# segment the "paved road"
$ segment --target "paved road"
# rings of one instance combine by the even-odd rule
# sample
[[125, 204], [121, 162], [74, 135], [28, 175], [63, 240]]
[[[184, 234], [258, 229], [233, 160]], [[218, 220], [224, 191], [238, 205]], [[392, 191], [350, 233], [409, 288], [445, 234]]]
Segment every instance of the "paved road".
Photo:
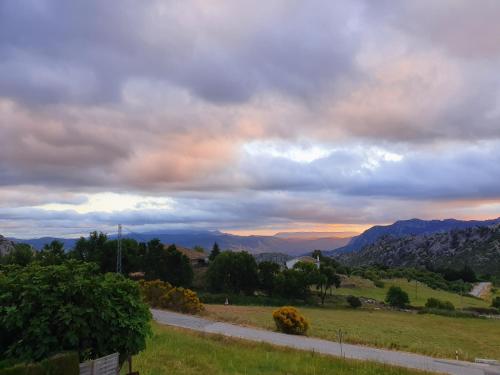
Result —
[[470, 293], [469, 294], [476, 297], [481, 298], [482, 298], [483, 294], [485, 293], [491, 288], [492, 284], [491, 282], [482, 282], [475, 284]]
[[[194, 330], [208, 333], [221, 334], [227, 336], [272, 344], [337, 356], [341, 356], [340, 343], [306, 337], [289, 335], [254, 328], [244, 327], [238, 325], [214, 321], [194, 316], [152, 309], [154, 319], [160, 323]], [[483, 364], [479, 364], [461, 361], [438, 359], [421, 355], [373, 348], [357, 345], [343, 344], [342, 353], [345, 357], [363, 360], [370, 360], [404, 367], [449, 374], [464, 375], [500, 375], [500, 367]]]

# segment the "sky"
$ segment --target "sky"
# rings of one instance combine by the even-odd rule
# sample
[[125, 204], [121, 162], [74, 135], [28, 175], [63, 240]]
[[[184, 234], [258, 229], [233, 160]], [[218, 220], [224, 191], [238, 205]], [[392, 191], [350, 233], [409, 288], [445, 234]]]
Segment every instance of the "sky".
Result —
[[210, 229], [242, 234], [270, 234], [282, 231], [360, 231], [372, 225], [417, 217], [425, 219], [486, 219], [500, 216], [500, 2], [496, 0], [320, 1], [269, 0], [261, 3], [253, 1], [81, 0], [1, 0], [0, 5], [0, 234], [23, 238], [46, 235], [76, 236], [96, 229], [111, 233], [119, 222], [134, 232], [167, 229]]

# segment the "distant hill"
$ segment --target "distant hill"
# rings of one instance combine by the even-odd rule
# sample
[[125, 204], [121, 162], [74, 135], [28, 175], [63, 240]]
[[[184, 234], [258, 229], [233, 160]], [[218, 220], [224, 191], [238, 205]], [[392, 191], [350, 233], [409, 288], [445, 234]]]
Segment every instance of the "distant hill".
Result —
[[491, 226], [471, 227], [464, 229], [455, 229], [445, 232], [423, 235], [412, 235], [401, 237], [386, 235], [380, 238], [370, 245], [364, 247], [361, 251], [344, 254], [340, 256], [341, 260], [349, 265], [354, 266], [381, 264], [388, 266], [423, 266], [430, 268], [448, 267], [457, 269], [467, 265], [481, 275], [490, 274], [500, 276], [500, 223]]
[[425, 220], [415, 219], [398, 221], [390, 225], [384, 226], [375, 226], [365, 231], [358, 236], [352, 238], [346, 246], [340, 247], [328, 253], [330, 255], [336, 255], [359, 251], [364, 247], [372, 244], [382, 237], [385, 236], [401, 237], [409, 235], [423, 235], [449, 231], [455, 229], [463, 229], [481, 226], [488, 226], [500, 223], [500, 218], [490, 220], [480, 221], [473, 220], [469, 221], [464, 221], [452, 219], [440, 220]]
[[[221, 249], [239, 251], [245, 250], [254, 254], [274, 252], [284, 253], [292, 256], [299, 255], [312, 251], [316, 249], [323, 250], [331, 250], [346, 245], [351, 238], [338, 238], [334, 237], [324, 238], [281, 238], [277, 236], [244, 236], [234, 235], [217, 231], [183, 230], [179, 231], [148, 232], [144, 233], [126, 233], [123, 237], [132, 238], [141, 242], [145, 242], [157, 237], [163, 243], [172, 243], [190, 248], [201, 246], [209, 252], [216, 241]], [[49, 237], [32, 239], [11, 239], [16, 242], [28, 243], [37, 249], [41, 249], [43, 245], [50, 242], [55, 239], [62, 241], [67, 249], [72, 248], [78, 239], [69, 239]], [[109, 238], [117, 238], [114, 234]]]
[[351, 238], [355, 236], [360, 232], [354, 232], [278, 232], [273, 237], [288, 239], [314, 239], [335, 238]]

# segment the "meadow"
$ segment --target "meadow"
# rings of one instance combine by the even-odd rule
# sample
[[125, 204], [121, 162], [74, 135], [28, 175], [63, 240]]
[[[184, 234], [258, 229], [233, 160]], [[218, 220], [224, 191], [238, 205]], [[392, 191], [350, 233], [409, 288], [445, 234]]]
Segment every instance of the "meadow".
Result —
[[[278, 347], [262, 343], [255, 343], [228, 338], [218, 335], [208, 335], [161, 325], [153, 322], [153, 336], [148, 339], [146, 349], [133, 358], [133, 369], [143, 375], [197, 375], [201, 374], [210, 375], [241, 375], [275, 374], [320, 375], [324, 374], [349, 375], [353, 374], [362, 375], [422, 375], [427, 373], [390, 366], [376, 363], [344, 359], [320, 355], [315, 353]], [[126, 374], [125, 367], [121, 373]]]
[[342, 287], [334, 290], [334, 294], [345, 295], [353, 295], [359, 297], [371, 298], [380, 301], [384, 301], [388, 290], [393, 285], [398, 286], [408, 293], [411, 305], [416, 306], [424, 306], [428, 298], [435, 298], [453, 303], [456, 308], [473, 307], [488, 307], [490, 302], [466, 295], [462, 296], [458, 294], [442, 290], [433, 289], [422, 283], [418, 282], [415, 288], [415, 281], [408, 281], [405, 279], [394, 279], [382, 280], [384, 284], [383, 288], [375, 287], [373, 283], [369, 280], [354, 276], [348, 279], [347, 283], [354, 285], [354, 287]]
[[[300, 312], [310, 321], [310, 336], [336, 341], [338, 328], [345, 332], [345, 342], [419, 353], [437, 357], [454, 358], [458, 350], [459, 359], [472, 360], [477, 357], [500, 359], [500, 321], [491, 319], [461, 318], [455, 318], [426, 314], [419, 314], [395, 311], [366, 309], [335, 309], [323, 307], [299, 307]], [[276, 308], [260, 306], [206, 305], [206, 314], [211, 318], [264, 328], [271, 330], [275, 329], [272, 312]]]

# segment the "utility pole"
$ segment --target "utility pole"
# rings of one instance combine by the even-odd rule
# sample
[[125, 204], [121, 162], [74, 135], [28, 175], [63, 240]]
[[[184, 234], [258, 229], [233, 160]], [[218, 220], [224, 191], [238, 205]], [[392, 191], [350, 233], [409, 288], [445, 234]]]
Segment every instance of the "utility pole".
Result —
[[118, 227], [117, 246], [117, 253], [116, 272], [118, 273], [122, 273], [122, 225], [118, 223]]

